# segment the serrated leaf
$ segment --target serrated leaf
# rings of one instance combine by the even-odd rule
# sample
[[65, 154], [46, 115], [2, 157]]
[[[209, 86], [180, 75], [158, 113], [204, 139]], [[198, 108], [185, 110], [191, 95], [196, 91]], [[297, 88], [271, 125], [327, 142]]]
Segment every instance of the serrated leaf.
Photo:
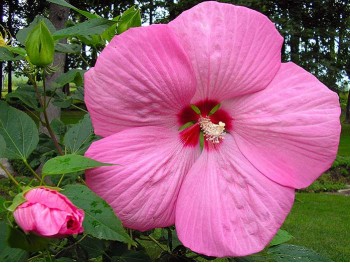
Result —
[[81, 49], [81, 45], [77, 44], [70, 44], [58, 43], [55, 45], [55, 49], [57, 52], [64, 53], [75, 54], [80, 53]]
[[97, 35], [101, 34], [107, 29], [111, 26], [117, 22], [101, 18], [94, 18], [96, 19], [89, 20], [82, 23], [77, 24], [71, 27], [66, 28], [56, 31], [53, 35], [54, 39], [58, 39], [70, 37], [75, 36], [85, 36]]
[[141, 26], [141, 18], [140, 11], [133, 6], [132, 7], [128, 9], [121, 15], [120, 20], [117, 27], [117, 33], [120, 34], [132, 27], [137, 27]]
[[49, 175], [64, 174], [77, 172], [92, 168], [104, 166], [110, 166], [114, 164], [102, 163], [80, 155], [72, 154], [68, 154], [63, 156], [58, 156], [47, 161], [44, 165], [42, 169], [42, 174], [45, 176]]
[[36, 111], [40, 111], [39, 105], [33, 86], [29, 85], [20, 85], [16, 90], [12, 92], [7, 94], [6, 97], [7, 101], [11, 100], [12, 99], [18, 99], [22, 102], [27, 106]]
[[89, 12], [82, 10], [79, 9], [70, 4], [63, 0], [46, 0], [49, 2], [66, 7], [71, 9], [77, 12], [90, 19], [98, 18], [101, 17], [96, 14], [93, 14]]
[[277, 232], [277, 233], [273, 239], [270, 243], [269, 246], [274, 246], [282, 244], [287, 242], [293, 238], [293, 236], [286, 231], [281, 229]]
[[283, 244], [269, 248], [267, 252], [271, 257], [274, 261], [281, 262], [327, 262], [331, 261], [330, 259], [314, 251], [314, 250], [299, 246], [288, 244]]
[[4, 102], [0, 102], [0, 134], [6, 142], [6, 149], [4, 153], [0, 157], [11, 159], [27, 159], [28, 157], [36, 147], [38, 143], [39, 139], [38, 131], [37, 127], [35, 123], [27, 114], [8, 105]]
[[85, 218], [83, 224], [85, 233], [90, 235], [99, 239], [114, 240], [130, 244], [135, 244], [132, 240], [128, 235], [122, 225], [121, 221], [117, 218], [112, 209], [104, 200], [99, 197], [88, 188], [83, 185], [76, 184], [74, 185], [67, 185], [62, 192], [65, 195], [77, 206], [85, 211]]
[[67, 151], [70, 153], [80, 154], [84, 154], [87, 149], [90, 145], [93, 139], [95, 138], [91, 121], [89, 114], [86, 114], [83, 119], [76, 124], [71, 126], [68, 130], [64, 137], [64, 138], [63, 142], [65, 146]]

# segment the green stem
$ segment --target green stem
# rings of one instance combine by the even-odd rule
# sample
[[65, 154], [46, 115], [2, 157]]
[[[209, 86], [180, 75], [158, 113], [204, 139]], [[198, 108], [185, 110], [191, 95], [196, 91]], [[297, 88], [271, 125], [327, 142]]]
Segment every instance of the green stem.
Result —
[[5, 172], [7, 176], [14, 184], [20, 188], [22, 188], [18, 181], [16, 180], [12, 174], [8, 171], [4, 165], [0, 162], [0, 168]]
[[86, 113], [88, 113], [88, 111], [84, 110], [84, 109], [73, 104], [71, 106], [80, 110]]
[[149, 235], [150, 236], [146, 236], [152, 241], [163, 250], [171, 254], [171, 250], [170, 252], [169, 248], [163, 248], [165, 247], [161, 244], [155, 239], [151, 236]]
[[32, 168], [28, 163], [26, 159], [23, 159], [23, 161], [26, 166], [31, 172], [39, 181], [41, 184], [43, 181], [43, 180]]
[[65, 175], [66, 174], [63, 174], [60, 179], [56, 186], [57, 186], [58, 188], [61, 183]]
[[[44, 94], [43, 98], [41, 97], [35, 78], [32, 77], [34, 76], [29, 75], [30, 80], [32, 83], [36, 93], [36, 95], [39, 101], [42, 108], [43, 108], [43, 112], [45, 123], [45, 127], [46, 127], [53, 142], [55, 146], [55, 147], [60, 155], [64, 155], [62, 150], [52, 129], [50, 125], [46, 109], [46, 105], [45, 96], [46, 96], [45, 92], [46, 88], [45, 85], [45, 81], [43, 81], [44, 92]], [[45, 79], [45, 74], [43, 74], [43, 80]]]

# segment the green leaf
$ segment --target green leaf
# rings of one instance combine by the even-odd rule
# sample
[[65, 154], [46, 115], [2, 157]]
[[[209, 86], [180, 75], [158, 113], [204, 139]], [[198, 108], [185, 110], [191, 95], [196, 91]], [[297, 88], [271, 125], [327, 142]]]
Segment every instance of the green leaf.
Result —
[[22, 193], [17, 194], [14, 198], [11, 205], [7, 208], [8, 211], [13, 212], [14, 212], [17, 207], [23, 203], [27, 201], [26, 200], [24, 196], [25, 192], [20, 192]]
[[23, 57], [26, 56], [26, 50], [20, 47], [16, 47], [8, 46], [6, 48], [13, 53], [16, 54], [23, 56]]
[[[110, 42], [113, 37], [117, 34], [117, 28], [118, 24], [117, 23], [111, 26], [107, 29], [101, 34], [102, 39], [106, 40], [106, 41]], [[114, 21], [118, 22], [120, 20], [120, 16], [119, 16], [112, 18], [112, 21]]]
[[79, 244], [87, 253], [89, 259], [96, 258], [104, 254], [106, 249], [106, 242], [103, 240], [88, 236], [82, 240]]
[[7, 94], [6, 97], [7, 101], [9, 101], [12, 99], [18, 99], [22, 102], [27, 106], [36, 111], [40, 111], [39, 104], [33, 86], [29, 85], [20, 85], [16, 90], [12, 92]]
[[269, 246], [274, 246], [282, 244], [287, 242], [293, 238], [293, 236], [286, 231], [281, 229], [277, 232], [277, 233], [273, 239], [270, 243]]
[[55, 46], [55, 50], [58, 52], [63, 53], [76, 54], [80, 53], [81, 49], [81, 45], [77, 44], [71, 44], [57, 43]]
[[102, 163], [80, 155], [72, 154], [62, 156], [58, 156], [47, 161], [44, 165], [42, 170], [42, 174], [46, 176], [49, 175], [64, 174], [76, 172], [81, 171], [92, 168], [104, 166], [110, 166], [114, 164]]
[[19, 248], [25, 250], [29, 252], [33, 252], [43, 250], [48, 247], [48, 246], [52, 239], [40, 237], [36, 235], [32, 234], [26, 234], [21, 231], [21, 230], [14, 228], [10, 228], [10, 232], [7, 241], [10, 247], [15, 248]]
[[83, 79], [84, 73], [87, 71], [78, 69], [72, 69], [67, 72], [62, 74], [56, 79], [55, 80], [55, 85], [59, 86], [57, 87], [62, 87], [67, 84], [70, 83], [75, 83], [77, 87], [78, 86], [83, 86]]
[[321, 255], [313, 250], [300, 246], [293, 245], [289, 244], [280, 244], [282, 245], [275, 246], [268, 249], [267, 253], [271, 256], [274, 261], [281, 262], [327, 262], [331, 261], [330, 259], [322, 255]]
[[78, 184], [73, 185], [67, 185], [62, 192], [65, 195], [77, 206], [85, 211], [85, 218], [83, 224], [85, 233], [90, 235], [99, 239], [114, 240], [130, 244], [135, 244], [132, 240], [128, 235], [122, 225], [121, 221], [117, 218], [112, 209], [104, 200], [99, 197], [88, 188], [86, 186]]
[[5, 153], [6, 147], [6, 143], [3, 137], [2, 136], [1, 134], [0, 137], [0, 156], [3, 156]]
[[137, 239], [138, 243], [140, 243], [145, 250], [145, 251], [149, 257], [150, 257], [152, 261], [156, 261], [160, 256], [161, 254], [164, 250], [161, 248], [156, 244], [153, 241], [149, 240], [141, 239]]
[[26, 40], [29, 34], [36, 25], [42, 21], [43, 21], [49, 30], [51, 34], [55, 32], [56, 30], [54, 26], [50, 20], [42, 16], [39, 15], [34, 18], [34, 19], [29, 25], [28, 27], [21, 29], [20, 29], [16, 35], [16, 39], [22, 44], [25, 45]]
[[0, 47], [0, 62], [5, 61], [11, 61], [15, 59], [15, 57], [8, 49], [4, 47]]
[[6, 142], [6, 148], [5, 153], [1, 157], [11, 159], [27, 159], [28, 157], [36, 147], [38, 143], [39, 139], [38, 131], [37, 127], [35, 123], [28, 115], [21, 111], [7, 105], [7, 103], [0, 101], [0, 134]]
[[132, 27], [137, 27], [141, 26], [141, 18], [140, 11], [133, 6], [132, 7], [128, 9], [121, 15], [120, 20], [117, 27], [117, 33], [120, 34]]
[[87, 149], [90, 145], [93, 139], [95, 138], [91, 121], [89, 114], [86, 114], [83, 119], [76, 124], [72, 126], [68, 130], [64, 137], [64, 138], [63, 142], [65, 146], [67, 151], [70, 153], [80, 154], [84, 154]]
[[73, 94], [70, 96], [75, 100], [84, 101], [84, 89], [81, 87], [77, 87], [77, 88]]
[[113, 262], [147, 262], [151, 261], [151, 258], [149, 257], [145, 251], [127, 251], [118, 256], [113, 256], [112, 259]]
[[49, 2], [66, 7], [71, 9], [77, 12], [90, 19], [98, 18], [101, 17], [96, 14], [93, 14], [89, 12], [82, 10], [79, 9], [70, 4], [63, 0], [46, 0]]
[[66, 132], [66, 125], [58, 118], [56, 118], [51, 121], [50, 125], [53, 131], [57, 137], [61, 138]]
[[3, 221], [0, 221], [0, 261], [3, 262], [22, 262], [27, 260], [28, 256], [29, 256], [27, 252], [21, 249], [13, 248], [10, 247], [7, 243], [7, 238], [9, 234], [10, 229], [8, 225]]
[[108, 28], [117, 22], [101, 18], [94, 18], [96, 19], [89, 20], [64, 29], [57, 31], [53, 34], [54, 39], [58, 39], [70, 37], [75, 36], [85, 36], [98, 35], [102, 33]]

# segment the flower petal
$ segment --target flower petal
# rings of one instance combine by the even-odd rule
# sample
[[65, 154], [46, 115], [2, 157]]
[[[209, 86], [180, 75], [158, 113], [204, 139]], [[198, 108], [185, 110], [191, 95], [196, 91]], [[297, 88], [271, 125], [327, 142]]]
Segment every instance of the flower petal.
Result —
[[24, 205], [20, 205], [14, 212], [14, 216], [18, 225], [26, 232], [33, 232], [39, 235], [48, 237], [57, 236], [59, 232], [66, 220], [65, 220], [68, 215], [67, 212], [54, 209], [50, 209], [44, 205], [37, 203], [25, 203]]
[[69, 199], [65, 196], [54, 190], [52, 190], [48, 188], [34, 188], [27, 192], [25, 195], [26, 201], [27, 199], [29, 203], [39, 203], [49, 208], [65, 211], [69, 213], [75, 212], [77, 209]]
[[229, 256], [243, 256], [257, 252], [263, 249], [277, 232], [291, 208], [294, 198], [294, 189], [282, 186], [272, 181], [263, 175], [241, 154], [232, 136], [227, 134], [223, 142], [218, 149], [205, 150], [193, 166], [185, 179], [180, 191], [176, 208], [176, 228], [179, 238], [185, 246], [196, 252], [210, 256], [222, 257]]
[[256, 168], [272, 180], [283, 185], [295, 188], [301, 188], [309, 186], [314, 180], [330, 167], [336, 156], [341, 128], [339, 119], [340, 111], [339, 102], [337, 94], [331, 91], [312, 75], [293, 63], [288, 63], [282, 65], [274, 80], [262, 91], [223, 103], [223, 107], [231, 113], [234, 120], [233, 127], [233, 134], [241, 151]]
[[94, 68], [90, 69], [85, 75], [85, 100], [93, 122], [95, 133], [101, 136], [107, 136], [130, 127], [148, 126], [152, 125], [170, 127], [178, 124], [176, 115], [183, 107], [188, 105], [195, 92], [195, 78], [189, 61], [182, 48], [177, 42], [176, 38], [167, 25], [153, 25], [148, 27], [133, 28], [120, 35], [115, 37], [100, 55]]
[[92, 169], [86, 171], [86, 182], [90, 188], [109, 203], [123, 223], [127, 227], [143, 231], [158, 227], [164, 227], [174, 224], [174, 208], [178, 193], [183, 179], [199, 154], [199, 149], [184, 147], [177, 132], [159, 127], [141, 127], [128, 129], [93, 143], [86, 153], [86, 156], [102, 162], [115, 163], [120, 165]]
[[183, 13], [169, 24], [178, 36], [180, 42], [184, 47], [193, 65], [198, 84], [198, 89], [193, 102], [208, 99], [221, 101], [233, 97], [257, 91], [266, 87], [279, 69], [281, 62], [281, 48], [283, 40], [271, 21], [265, 16], [253, 10], [244, 7], [214, 2], [204, 2]]

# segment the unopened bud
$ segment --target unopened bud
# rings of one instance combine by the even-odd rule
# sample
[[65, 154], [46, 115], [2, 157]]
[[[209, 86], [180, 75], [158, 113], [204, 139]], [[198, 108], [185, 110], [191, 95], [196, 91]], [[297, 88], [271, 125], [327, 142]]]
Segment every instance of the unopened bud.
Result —
[[26, 40], [25, 44], [27, 53], [30, 61], [33, 65], [42, 66], [46, 66], [52, 63], [54, 58], [54, 41], [50, 32], [47, 27], [43, 21], [42, 21], [36, 25], [29, 34]]

